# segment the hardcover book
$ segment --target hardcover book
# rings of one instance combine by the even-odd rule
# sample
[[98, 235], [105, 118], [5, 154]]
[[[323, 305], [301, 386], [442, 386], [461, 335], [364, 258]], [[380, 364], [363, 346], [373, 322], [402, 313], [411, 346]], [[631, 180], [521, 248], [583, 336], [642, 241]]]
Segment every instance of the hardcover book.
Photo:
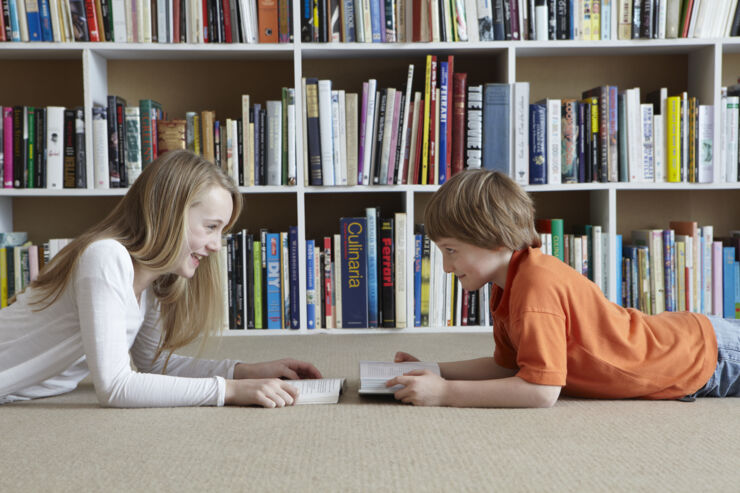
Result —
[[342, 300], [343, 328], [368, 328], [368, 314], [367, 257], [367, 221], [365, 217], [351, 218], [340, 218], [340, 225], [342, 249], [341, 254]]
[[266, 277], [266, 285], [267, 329], [282, 329], [282, 324], [281, 271], [281, 258], [280, 233], [267, 233], [265, 247]]

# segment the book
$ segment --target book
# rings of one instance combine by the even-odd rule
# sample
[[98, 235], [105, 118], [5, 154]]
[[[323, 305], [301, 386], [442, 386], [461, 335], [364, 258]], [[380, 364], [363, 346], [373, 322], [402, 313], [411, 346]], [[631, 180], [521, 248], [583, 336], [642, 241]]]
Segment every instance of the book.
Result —
[[170, 121], [160, 120], [156, 122], [157, 134], [157, 157], [171, 150], [186, 149], [186, 120], [172, 120]]
[[367, 270], [367, 218], [361, 217], [359, 218], [340, 218], [340, 226], [341, 242], [342, 246], [341, 255], [342, 298], [343, 328], [368, 328], [368, 293]]
[[393, 378], [415, 370], [428, 370], [440, 376], [439, 365], [435, 362], [404, 362], [400, 363], [375, 361], [360, 361], [360, 387], [358, 392], [362, 395], [373, 394], [392, 394], [403, 387], [400, 386], [386, 387], [384, 383]]
[[339, 398], [343, 391], [345, 380], [344, 378], [324, 378], [320, 379], [313, 379], [291, 380], [287, 382], [298, 389], [298, 396], [294, 403], [296, 405], [323, 404], [338, 404]]

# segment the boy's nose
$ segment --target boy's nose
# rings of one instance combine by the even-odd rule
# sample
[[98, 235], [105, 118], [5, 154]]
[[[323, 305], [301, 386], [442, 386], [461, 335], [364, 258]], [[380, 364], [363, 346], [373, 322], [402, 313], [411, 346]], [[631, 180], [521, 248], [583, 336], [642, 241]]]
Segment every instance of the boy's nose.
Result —
[[450, 264], [446, 259], [443, 259], [443, 269], [445, 273], [452, 273], [454, 270]]

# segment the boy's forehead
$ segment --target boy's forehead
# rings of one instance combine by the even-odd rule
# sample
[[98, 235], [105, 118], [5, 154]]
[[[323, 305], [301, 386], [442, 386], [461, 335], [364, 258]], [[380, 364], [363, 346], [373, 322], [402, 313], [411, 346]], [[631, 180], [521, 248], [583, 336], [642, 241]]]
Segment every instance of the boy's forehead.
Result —
[[459, 245], [466, 244], [462, 241], [454, 238], [448, 238], [444, 237], [442, 238], [438, 238], [438, 239], [435, 243], [439, 246], [448, 246]]

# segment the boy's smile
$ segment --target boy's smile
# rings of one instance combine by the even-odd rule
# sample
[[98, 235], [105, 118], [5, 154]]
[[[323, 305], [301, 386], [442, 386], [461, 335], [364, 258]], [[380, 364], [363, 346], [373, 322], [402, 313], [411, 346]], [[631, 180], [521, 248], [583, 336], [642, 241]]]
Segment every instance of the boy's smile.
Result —
[[513, 252], [504, 247], [500, 247], [493, 249], [486, 249], [452, 238], [440, 238], [436, 243], [443, 256], [443, 268], [446, 273], [454, 273], [460, 281], [463, 288], [469, 291], [477, 290], [489, 282], [493, 282], [500, 287], [504, 287], [510, 259]]

